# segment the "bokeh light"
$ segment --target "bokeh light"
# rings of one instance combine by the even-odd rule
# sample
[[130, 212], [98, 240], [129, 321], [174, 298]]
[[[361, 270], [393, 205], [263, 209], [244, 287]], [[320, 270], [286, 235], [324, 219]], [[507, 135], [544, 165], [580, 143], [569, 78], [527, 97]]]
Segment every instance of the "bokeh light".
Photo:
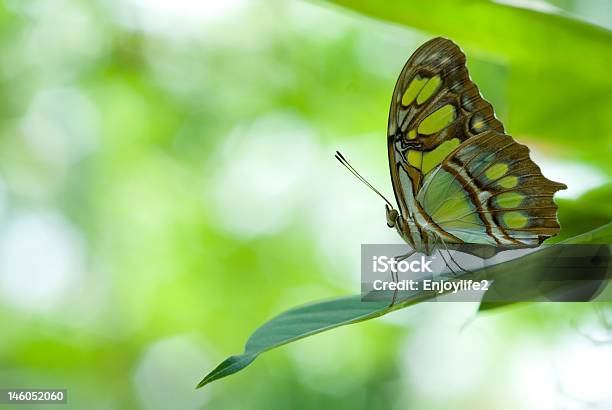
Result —
[[[435, 6], [412, 27], [386, 21], [383, 9], [394, 2], [371, 2], [370, 17], [325, 1], [67, 0], [0, 1], [0, 46], [3, 58], [0, 76], [0, 387], [68, 388], [67, 409], [471, 409], [603, 409], [612, 407], [608, 370], [612, 366], [610, 304], [533, 304], [478, 315], [476, 303], [425, 303], [381, 318], [303, 340], [266, 354], [244, 372], [196, 391], [195, 384], [222, 359], [241, 350], [252, 331], [267, 319], [295, 305], [359, 292], [360, 244], [402, 242], [385, 224], [384, 203], [338, 164], [333, 153], [339, 149], [372, 184], [393, 201], [387, 162], [386, 133], [389, 103], [396, 78], [409, 55], [425, 40], [449, 31], [461, 34], [470, 72], [510, 134], [528, 146], [547, 177], [567, 183], [570, 188], [559, 195], [561, 240], [611, 221], [612, 201], [610, 150], [612, 133], [609, 66], [601, 66], [612, 44], [591, 39], [611, 38], [612, 16], [609, 0], [573, 0], [470, 2], [462, 12]], [[487, 21], [475, 35], [463, 20], [477, 16]], [[559, 46], [565, 55], [585, 55], [583, 61], [557, 61]], [[534, 38], [551, 45], [533, 55]], [[416, 17], [428, 7], [407, 0]], [[346, 0], [348, 8], [364, 3]], [[593, 50], [608, 51], [594, 57]]]

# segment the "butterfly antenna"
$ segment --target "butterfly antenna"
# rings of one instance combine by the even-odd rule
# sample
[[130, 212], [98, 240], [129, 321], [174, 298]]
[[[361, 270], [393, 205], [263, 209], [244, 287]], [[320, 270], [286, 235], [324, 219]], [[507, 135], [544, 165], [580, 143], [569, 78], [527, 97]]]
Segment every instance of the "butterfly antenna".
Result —
[[344, 157], [339, 151], [336, 151], [335, 158], [353, 174], [357, 178], [377, 194], [393, 209], [395, 208], [393, 206], [388, 199], [384, 196], [368, 182], [365, 178], [360, 175]]

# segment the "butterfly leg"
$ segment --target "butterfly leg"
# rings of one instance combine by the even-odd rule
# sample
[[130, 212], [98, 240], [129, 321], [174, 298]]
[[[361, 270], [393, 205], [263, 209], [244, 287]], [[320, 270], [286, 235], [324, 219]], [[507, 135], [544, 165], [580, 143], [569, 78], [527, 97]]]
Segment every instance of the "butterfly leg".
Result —
[[452, 275], [453, 277], [457, 275], [457, 272], [453, 269], [451, 265], [446, 258], [443, 253], [443, 249], [441, 248], [439, 251], [440, 255], [444, 261], [445, 265], [452, 273]]
[[[393, 259], [398, 263], [404, 260], [409, 258], [417, 252], [415, 250], [411, 250], [411, 251], [403, 255], [398, 256]], [[392, 267], [391, 269], [392, 281], [396, 283], [400, 282], [399, 281], [399, 272], [395, 271]], [[398, 290], [396, 288], [393, 293], [392, 299], [390, 304], [389, 307], [391, 307], [395, 304], [397, 297]]]
[[467, 269], [462, 266], [454, 259], [452, 254], [448, 248], [447, 251], [449, 257], [458, 268], [464, 273], [473, 273], [471, 270]]
[[[437, 248], [444, 262], [446, 267], [452, 272], [453, 276], [456, 276], [457, 273], [455, 272], [450, 264], [444, 256], [443, 252], [443, 248], [447, 250], [448, 252], [448, 250], [441, 236], [435, 233], [434, 237], [434, 241], [432, 247], [432, 251], [436, 250]], [[438, 243], [442, 244], [442, 247], [438, 248], [437, 245]]]
[[[450, 251], [442, 239], [439, 235], [436, 235], [439, 239], [443, 246], [446, 251], [449, 258], [455, 265], [457, 267], [463, 272], [466, 273], [472, 273], [471, 271], [464, 268], [454, 259]], [[457, 272], [452, 268], [450, 264], [444, 256], [441, 248], [440, 250], [440, 254], [444, 261], [446, 266], [447, 266], [454, 276], [456, 276]]]

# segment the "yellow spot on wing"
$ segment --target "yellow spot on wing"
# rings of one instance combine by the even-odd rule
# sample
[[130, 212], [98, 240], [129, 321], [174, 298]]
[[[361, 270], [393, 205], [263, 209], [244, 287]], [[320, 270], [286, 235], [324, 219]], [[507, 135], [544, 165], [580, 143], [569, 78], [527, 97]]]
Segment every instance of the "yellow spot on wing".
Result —
[[511, 188], [515, 187], [518, 183], [518, 177], [514, 176], [508, 176], [504, 177], [498, 181], [498, 185], [504, 188]]
[[415, 130], [413, 129], [411, 130], [410, 130], [407, 136], [408, 139], [415, 139], [417, 135]]
[[496, 180], [503, 176], [507, 171], [508, 169], [508, 165], [503, 163], [498, 163], [489, 167], [485, 172], [485, 176], [490, 180]]
[[528, 219], [524, 214], [520, 212], [512, 211], [513, 212], [508, 212], [503, 215], [503, 223], [509, 228], [517, 229], [523, 227], [527, 225]]
[[421, 168], [422, 156], [422, 152], [419, 151], [409, 150], [407, 155], [407, 159], [410, 165], [411, 165], [419, 169]]
[[403, 106], [407, 106], [411, 104], [417, 96], [424, 86], [428, 80], [428, 78], [421, 78], [420, 76], [416, 76], [411, 82], [404, 93], [402, 97], [401, 103]]
[[423, 153], [423, 162], [422, 171], [424, 174], [427, 173], [434, 168], [444, 160], [450, 152], [454, 150], [460, 143], [459, 138], [454, 138], [454, 139], [446, 141], [430, 152]]
[[423, 87], [417, 97], [417, 104], [421, 104], [429, 99], [438, 89], [441, 85], [442, 81], [439, 75], [438, 75], [430, 79]]
[[506, 192], [501, 194], [496, 197], [495, 202], [498, 207], [507, 208], [514, 208], [518, 207], [525, 197], [521, 194], [516, 192]]
[[441, 130], [447, 126], [454, 121], [455, 117], [455, 108], [452, 104], [447, 104], [442, 107], [431, 114], [427, 117], [420, 123], [418, 127], [418, 131], [420, 134], [429, 135], [433, 134]]

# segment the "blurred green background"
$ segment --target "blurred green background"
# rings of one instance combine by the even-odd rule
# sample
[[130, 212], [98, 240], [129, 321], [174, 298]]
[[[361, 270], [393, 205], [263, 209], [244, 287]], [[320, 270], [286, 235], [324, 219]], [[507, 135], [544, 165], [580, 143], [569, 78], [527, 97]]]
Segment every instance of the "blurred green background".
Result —
[[471, 75], [504, 123], [509, 134], [530, 146], [545, 175], [570, 187], [559, 195], [562, 238], [586, 231], [612, 220], [612, 115], [612, 4], [609, 0], [503, 1], [356, 1], [320, 2], [239, 0], [215, 1], [161, 0], [5, 0], [0, 13], [0, 387], [68, 388], [69, 404], [59, 409], [611, 409], [612, 341], [608, 304], [554, 304], [526, 305], [475, 317], [476, 304], [426, 303], [377, 320], [309, 338], [265, 355], [247, 370], [195, 392], [195, 383], [228, 354], [240, 352], [248, 335], [265, 320], [287, 308], [315, 300], [359, 292], [359, 244], [399, 242], [395, 232], [386, 228], [382, 203], [336, 164], [332, 153], [339, 148], [384, 193], [392, 196], [386, 160], [386, 124], [391, 93], [401, 66], [418, 45], [437, 34], [452, 38], [465, 50]]

